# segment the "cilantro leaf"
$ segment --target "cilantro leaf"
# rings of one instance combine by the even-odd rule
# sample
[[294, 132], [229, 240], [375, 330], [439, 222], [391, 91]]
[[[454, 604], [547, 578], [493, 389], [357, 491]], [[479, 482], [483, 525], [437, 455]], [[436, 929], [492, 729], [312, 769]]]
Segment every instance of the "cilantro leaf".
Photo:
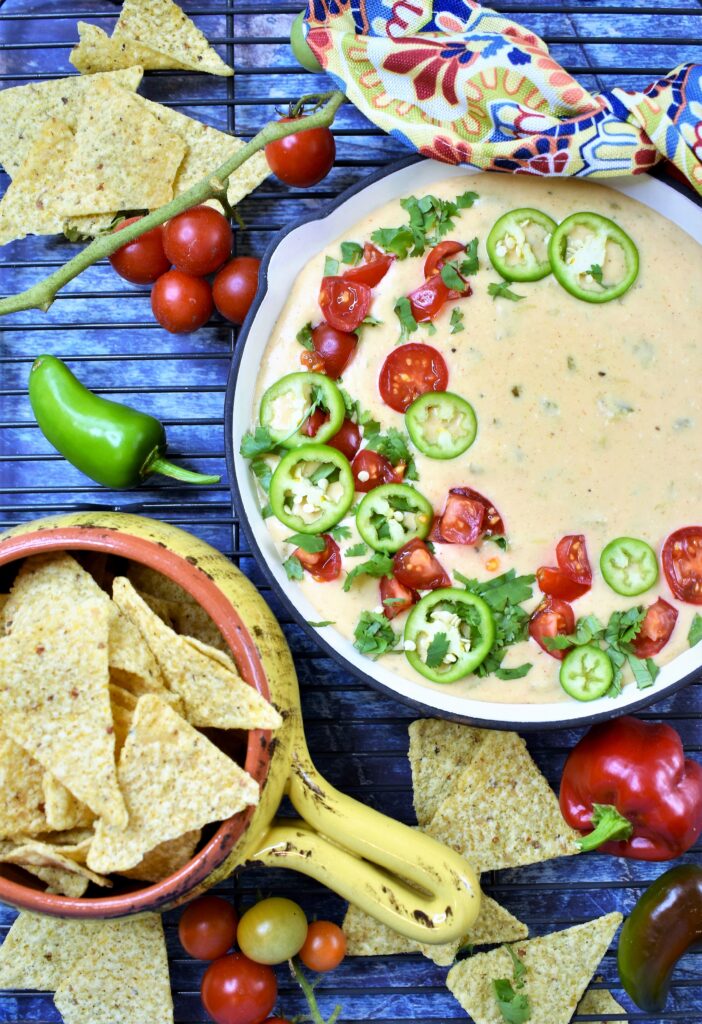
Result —
[[466, 284], [459, 272], [457, 268], [456, 262], [447, 261], [441, 269], [440, 274], [442, 281], [448, 288], [461, 292], [465, 290]]
[[597, 264], [592, 264], [588, 272], [593, 279], [601, 286], [603, 286], [603, 271], [601, 265]]
[[523, 678], [531, 670], [531, 663], [526, 663], [512, 669], [505, 669], [501, 667], [508, 647], [527, 639], [529, 614], [521, 607], [521, 603], [532, 598], [535, 575], [517, 576], [516, 571], [512, 569], [491, 580], [481, 582], [476, 579], [469, 579], [459, 572], [454, 572], [455, 579], [473, 593], [483, 598], [492, 610], [495, 629], [495, 638], [492, 649], [475, 671], [480, 678], [492, 674], [504, 680]]
[[308, 322], [297, 332], [296, 339], [307, 351], [314, 351], [314, 346], [312, 336], [312, 325]]
[[262, 489], [268, 494], [273, 472], [271, 467], [264, 457], [260, 456], [255, 456], [250, 463], [250, 468], [256, 477]]
[[[408, 436], [395, 427], [390, 427], [386, 433], [373, 433], [369, 435], [364, 432], [364, 436], [367, 440], [367, 447], [371, 450], [375, 451], [382, 455], [395, 467], [401, 464], [407, 467], [405, 478], [410, 479], [417, 479], [416, 470], [413, 457], [410, 451], [408, 443]], [[412, 475], [412, 470], [415, 470], [415, 475]]]
[[436, 334], [437, 330], [436, 326], [433, 322], [429, 321], [422, 321], [419, 325], [422, 329], [426, 331], [430, 337]]
[[698, 613], [696, 613], [692, 621], [688, 634], [688, 642], [690, 647], [694, 646], [702, 640], [702, 616]]
[[408, 225], [397, 228], [379, 228], [371, 234], [371, 240], [387, 252], [393, 253], [400, 261], [407, 258], [414, 244], [414, 236]]
[[452, 311], [450, 322], [450, 333], [453, 334], [458, 333], [464, 330], [465, 326], [463, 322], [464, 314], [460, 308], [457, 305]]
[[366, 544], [362, 542], [360, 542], [348, 548], [344, 553], [346, 557], [360, 557], [368, 553], [368, 548]]
[[335, 541], [348, 540], [351, 536], [351, 530], [348, 526], [340, 524], [329, 530], [329, 534]]
[[432, 195], [426, 195], [418, 198], [412, 195], [401, 201], [401, 205], [408, 215], [409, 222], [397, 228], [381, 228], [372, 233], [371, 240], [386, 251], [395, 254], [401, 261], [410, 256], [421, 256], [427, 248], [433, 246], [452, 229], [459, 212], [472, 206], [477, 197], [476, 193], [467, 191], [453, 201], [441, 199]]
[[522, 988], [525, 983], [526, 966], [516, 953], [512, 946], [506, 944], [504, 947], [511, 957], [513, 964], [513, 977], [517, 988]]
[[582, 646], [597, 642], [603, 637], [605, 628], [594, 615], [590, 615], [577, 621], [574, 633], [569, 635], [560, 635], [552, 637], [545, 637], [544, 642], [549, 650], [564, 650], [574, 646]]
[[384, 577], [390, 577], [393, 572], [393, 559], [381, 552], [376, 552], [366, 561], [356, 566], [347, 574], [343, 587], [343, 592], [348, 592], [356, 578], [360, 576], [365, 575], [377, 578]]
[[354, 645], [359, 652], [375, 659], [386, 653], [395, 649], [399, 642], [399, 637], [393, 629], [389, 621], [382, 613], [363, 611], [354, 631]]
[[455, 577], [469, 590], [483, 598], [493, 611], [503, 612], [508, 604], [519, 604], [531, 598], [533, 594], [532, 586], [536, 579], [534, 575], [517, 576], [515, 569], [511, 569], [506, 572], [490, 580], [481, 582], [476, 579], [468, 579], [459, 572], [454, 573]]
[[509, 288], [510, 282], [506, 281], [488, 284], [488, 293], [495, 300], [498, 298], [504, 298], [515, 302], [526, 298], [526, 296], [518, 295]]
[[344, 264], [356, 265], [360, 262], [363, 256], [363, 247], [359, 244], [355, 242], [350, 242], [346, 241], [341, 243], [341, 259]]
[[293, 555], [283, 562], [283, 567], [289, 580], [302, 580], [304, 575], [302, 564], [299, 559]]
[[337, 276], [339, 271], [339, 261], [326, 255], [323, 274], [324, 277], [333, 276]]
[[244, 458], [252, 459], [259, 455], [265, 454], [274, 450], [277, 446], [277, 442], [271, 435], [267, 427], [257, 426], [254, 432], [246, 432], [241, 440], [240, 453]]
[[324, 550], [326, 543], [323, 537], [316, 535], [304, 534], [296, 533], [285, 539], [285, 543], [293, 545], [310, 554], [320, 553]]
[[478, 193], [471, 191], [467, 191], [456, 198], [456, 204], [459, 209], [464, 209], [471, 208], [479, 197]]
[[494, 670], [494, 675], [498, 678], [507, 681], [513, 680], [525, 677], [532, 668], [532, 663], [524, 663], [521, 665], [511, 669], [507, 669], [500, 667]]
[[418, 325], [412, 312], [410, 303], [408, 298], [403, 296], [397, 300], [394, 307], [394, 311], [400, 322], [401, 330], [399, 341], [403, 342], [407, 341], [411, 334], [417, 330]]
[[627, 659], [633, 673], [638, 689], [644, 689], [653, 686], [660, 670], [659, 668], [651, 658], [641, 659], [632, 654], [628, 654]]
[[463, 277], [475, 275], [479, 271], [478, 242], [478, 238], [474, 237], [467, 245], [465, 249], [465, 254], [460, 264], [460, 272]]
[[522, 993], [516, 993], [510, 981], [506, 979], [492, 981], [493, 990], [497, 1004], [504, 1021], [508, 1024], [525, 1024], [531, 1017], [531, 1010], [528, 997]]
[[449, 641], [445, 632], [438, 632], [429, 644], [425, 664], [430, 668], [435, 668], [442, 664], [449, 649]]
[[336, 624], [334, 620], [327, 620], [317, 621], [307, 620], [307, 624], [313, 627], [319, 628], [328, 626]]

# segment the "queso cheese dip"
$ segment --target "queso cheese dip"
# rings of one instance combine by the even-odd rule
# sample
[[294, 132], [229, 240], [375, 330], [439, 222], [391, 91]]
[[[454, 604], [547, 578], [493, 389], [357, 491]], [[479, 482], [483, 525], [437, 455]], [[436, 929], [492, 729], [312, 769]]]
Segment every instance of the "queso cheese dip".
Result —
[[[555, 547], [564, 535], [583, 535], [592, 572], [591, 587], [571, 603], [576, 621], [593, 613], [605, 625], [613, 613], [652, 605], [660, 596], [679, 613], [671, 637], [654, 660], [660, 665], [686, 650], [695, 605], [675, 599], [662, 568], [656, 583], [644, 593], [626, 597], [605, 583], [599, 564], [602, 551], [614, 538], [629, 537], [647, 541], [659, 558], [664, 541], [674, 530], [702, 522], [702, 476], [698, 467], [701, 422], [702, 247], [680, 229], [646, 207], [606, 187], [580, 182], [485, 174], [447, 180], [432, 187], [431, 195], [449, 201], [467, 190], [478, 193], [473, 205], [460, 210], [445, 238], [467, 243], [478, 238], [479, 270], [468, 278], [473, 294], [445, 304], [430, 327], [418, 325], [405, 340], [434, 347], [449, 369], [446, 389], [469, 401], [478, 423], [475, 442], [459, 457], [443, 460], [426, 456], [410, 444], [418, 479], [409, 481], [440, 515], [452, 488], [469, 487], [489, 499], [504, 521], [506, 549], [485, 537], [473, 544], [433, 542], [435, 556], [447, 573], [485, 581], [512, 569], [522, 576], [556, 564]], [[545, 212], [558, 223], [577, 211], [590, 211], [611, 219], [634, 241], [641, 260], [635, 284], [622, 297], [596, 305], [573, 296], [550, 274], [541, 280], [508, 284], [516, 299], [489, 294], [489, 285], [502, 281], [488, 259], [485, 243], [491, 228], [502, 215], [522, 206]], [[423, 282], [425, 254], [396, 260], [373, 290], [370, 316], [379, 323], [359, 328], [359, 342], [338, 383], [385, 432], [393, 426], [406, 437], [405, 416], [382, 400], [378, 378], [387, 356], [398, 348], [402, 327], [394, 306]], [[327, 256], [339, 261], [342, 241], [364, 245], [379, 228], [397, 228], [409, 219], [399, 199], [360, 218], [353, 230], [320, 253], [299, 275], [268, 344], [256, 385], [254, 409], [258, 412], [263, 394], [283, 376], [305, 370], [298, 332], [323, 320], [318, 300]], [[470, 674], [452, 683], [437, 683], [420, 676], [403, 654], [404, 612], [390, 623], [400, 637], [397, 648], [380, 659], [390, 670], [435, 688], [450, 686], [452, 694], [490, 701], [548, 702], [571, 699], [558, 683], [561, 663], [529, 637], [506, 647], [502, 669], [532, 665], [519, 679]], [[362, 543], [354, 513], [363, 494], [356, 494], [353, 509], [341, 520], [341, 567], [337, 578], [318, 583], [304, 570], [298, 584], [323, 620], [351, 639], [362, 612], [383, 613], [378, 578], [360, 575], [344, 593], [345, 575], [374, 554], [345, 555]], [[284, 542], [295, 532], [271, 515], [266, 520], [283, 560], [289, 559], [296, 546]], [[523, 609], [531, 615], [544, 597], [535, 583]], [[275, 469], [280, 454], [262, 456]], [[627, 664], [622, 681], [634, 684]]]

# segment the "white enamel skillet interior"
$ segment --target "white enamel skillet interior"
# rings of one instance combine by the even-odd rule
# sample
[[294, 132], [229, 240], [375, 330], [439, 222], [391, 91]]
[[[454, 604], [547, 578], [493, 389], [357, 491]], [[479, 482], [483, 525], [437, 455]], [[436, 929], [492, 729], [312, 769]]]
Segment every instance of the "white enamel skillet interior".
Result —
[[[253, 407], [255, 384], [268, 341], [297, 277], [311, 258], [359, 222], [359, 208], [368, 213], [396, 198], [430, 191], [434, 182], [480, 172], [413, 157], [385, 169], [344, 193], [317, 214], [282, 231], [270, 246], [263, 263], [258, 294], [238, 340], [227, 390], [225, 425], [228, 467], [236, 506], [251, 548], [276, 592], [291, 615], [323, 651], [366, 682], [425, 713], [494, 728], [557, 728], [576, 724], [585, 725], [646, 706], [687, 683], [702, 669], [702, 643], [663, 667], [654, 686], [642, 692], [632, 684], [616, 699], [606, 697], [590, 702], [564, 701], [538, 704], [485, 702], [454, 696], [450, 685], [440, 692], [403, 677], [361, 655], [346, 638], [331, 627], [316, 628], [307, 623], [320, 615], [285, 573], [280, 556], [262, 518], [253, 474], [239, 451], [240, 440], [257, 418]], [[659, 212], [702, 244], [702, 208], [666, 183], [644, 174], [635, 178], [607, 179], [606, 186], [629, 196]]]

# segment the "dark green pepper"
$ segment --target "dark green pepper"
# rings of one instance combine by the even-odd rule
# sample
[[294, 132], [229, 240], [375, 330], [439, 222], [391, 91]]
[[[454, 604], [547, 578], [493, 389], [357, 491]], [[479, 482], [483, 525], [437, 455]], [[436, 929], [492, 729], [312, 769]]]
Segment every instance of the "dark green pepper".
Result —
[[29, 398], [38, 424], [45, 437], [70, 463], [96, 482], [115, 489], [129, 488], [138, 484], [150, 474], [156, 473], [171, 477], [185, 483], [210, 484], [220, 482], [219, 475], [205, 475], [184, 469], [163, 458], [166, 448], [166, 436], [162, 424], [152, 416], [95, 395], [79, 381], [62, 361], [50, 355], [41, 355], [32, 365], [29, 381]]
[[662, 875], [641, 896], [622, 929], [618, 950], [618, 965], [621, 981], [632, 1000], [643, 1010], [650, 1012], [664, 1010], [674, 969], [682, 955], [702, 944], [702, 867], [692, 864], [673, 868]]

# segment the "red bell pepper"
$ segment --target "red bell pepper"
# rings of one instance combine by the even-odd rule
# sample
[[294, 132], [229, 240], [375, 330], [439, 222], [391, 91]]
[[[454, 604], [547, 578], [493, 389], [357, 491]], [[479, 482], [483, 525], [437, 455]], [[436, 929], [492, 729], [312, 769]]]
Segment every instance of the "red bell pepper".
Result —
[[586, 834], [580, 842], [581, 850], [599, 849], [614, 855], [650, 861], [662, 861], [678, 857], [693, 845], [702, 831], [702, 766], [694, 760], [685, 759], [681, 738], [673, 728], [663, 723], [647, 723], [628, 716], [594, 726], [580, 741], [567, 758], [561, 782], [560, 805], [563, 816], [570, 825]]

